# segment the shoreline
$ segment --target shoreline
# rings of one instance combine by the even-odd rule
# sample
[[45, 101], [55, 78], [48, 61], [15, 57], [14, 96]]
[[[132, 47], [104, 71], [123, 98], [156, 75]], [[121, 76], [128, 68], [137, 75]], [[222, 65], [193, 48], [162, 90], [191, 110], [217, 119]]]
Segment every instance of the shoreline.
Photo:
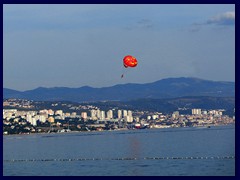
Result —
[[[120, 128], [122, 129], [113, 130], [109, 130], [93, 131], [78, 131], [62, 132], [60, 133], [56, 132], [46, 133], [32, 133], [26, 134], [28, 133], [18, 134], [3, 134], [3, 138], [5, 136], [16, 136], [16, 135], [20, 136], [24, 135], [22, 136], [35, 135], [40, 135], [57, 134], [65, 134], [82, 133], [94, 133], [99, 132], [120, 131], [126, 131], [145, 130], [143, 129], [134, 129]], [[211, 125], [201, 126], [194, 126], [190, 127], [192, 126], [180, 127], [174, 127], [158, 128], [147, 128], [150, 129], [166, 129], [183, 128], [206, 128], [210, 127], [214, 126], [213, 127], [227, 126], [234, 125], [235, 127], [235, 123], [230, 123], [228, 124]]]

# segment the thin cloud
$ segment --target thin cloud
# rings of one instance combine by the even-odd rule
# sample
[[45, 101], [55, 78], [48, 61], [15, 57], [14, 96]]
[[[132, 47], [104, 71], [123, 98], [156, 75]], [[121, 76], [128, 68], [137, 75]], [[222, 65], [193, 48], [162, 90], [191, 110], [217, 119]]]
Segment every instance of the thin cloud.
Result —
[[224, 25], [235, 25], [235, 12], [226, 12], [222, 14], [220, 14], [218, 15], [213, 17], [206, 22], [206, 24]]
[[234, 11], [230, 11], [228, 12], [224, 12], [226, 13], [219, 14], [210, 18], [203, 23], [193, 23], [190, 29], [191, 32], [195, 32], [199, 31], [202, 27], [208, 25], [225, 26], [234, 26], [235, 24], [235, 13]]
[[126, 28], [126, 29], [131, 30], [138, 28], [139, 30], [139, 28], [142, 29], [150, 29], [154, 27], [154, 24], [151, 20], [147, 19], [142, 19], [138, 21], [134, 24], [130, 25], [127, 27]]
[[151, 20], [147, 19], [141, 19], [141, 20], [137, 22], [140, 27], [145, 28], [152, 28], [153, 26], [153, 24]]

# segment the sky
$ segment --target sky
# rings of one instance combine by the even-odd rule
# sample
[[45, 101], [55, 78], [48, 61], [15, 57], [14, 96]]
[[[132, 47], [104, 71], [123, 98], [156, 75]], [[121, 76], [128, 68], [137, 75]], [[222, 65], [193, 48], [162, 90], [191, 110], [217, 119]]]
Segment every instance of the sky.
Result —
[[[3, 87], [22, 91], [34, 89], [40, 87], [80, 87], [84, 86], [99, 87], [109, 87], [117, 84], [136, 83], [151, 83], [165, 78], [182, 77], [193, 77], [216, 81], [228, 81], [235, 82], [235, 4], [229, 4], [103, 4], [3, 4]], [[138, 66], [134, 68], [123, 68], [123, 57], [130, 54], [138, 59]]]

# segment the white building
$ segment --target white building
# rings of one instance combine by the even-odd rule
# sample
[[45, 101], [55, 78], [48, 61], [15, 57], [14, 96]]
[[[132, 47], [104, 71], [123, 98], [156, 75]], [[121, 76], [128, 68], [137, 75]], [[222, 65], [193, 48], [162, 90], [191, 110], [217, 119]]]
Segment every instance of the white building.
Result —
[[201, 109], [192, 109], [192, 115], [201, 115]]
[[101, 111], [100, 114], [100, 120], [105, 120], [105, 111]]
[[3, 109], [3, 118], [10, 118], [15, 117], [16, 112], [17, 114], [17, 109]]
[[51, 109], [48, 110], [48, 115], [54, 115], [54, 111]]
[[57, 110], [56, 112], [55, 110], [55, 115], [58, 115], [63, 116], [63, 111], [61, 110]]
[[107, 111], [107, 119], [113, 119], [113, 112], [114, 111], [111, 110]]
[[125, 121], [130, 123], [133, 122], [133, 117], [131, 116], [124, 116], [124, 119]]
[[159, 118], [159, 115], [152, 115], [152, 119], [155, 120]]
[[132, 117], [132, 111], [128, 110], [127, 113], [128, 116]]
[[118, 119], [121, 119], [122, 117], [122, 110], [118, 110]]
[[34, 126], [35, 126], [37, 125], [36, 121], [37, 123], [37, 117], [36, 119], [34, 115], [33, 117], [31, 113], [28, 113], [26, 119], [26, 120]]
[[92, 120], [97, 120], [97, 110], [93, 109], [90, 111], [90, 116]]
[[135, 121], [136, 119], [136, 122], [140, 122], [140, 121], [139, 117], [136, 117]]
[[37, 124], [37, 121], [35, 117], [33, 117], [31, 122], [30, 123], [34, 126], [38, 125]]
[[45, 123], [47, 119], [45, 115], [39, 115], [39, 121]]
[[28, 122], [32, 122], [32, 115], [28, 113], [26, 117], [26, 119]]
[[178, 118], [180, 114], [179, 115], [179, 111], [174, 111], [172, 115], [172, 118], [176, 119], [177, 118]]
[[128, 115], [127, 110], [123, 110], [123, 117], [124, 117]]
[[202, 114], [207, 115], [207, 111], [205, 110], [206, 111], [202, 111]]
[[101, 110], [99, 108], [97, 111], [97, 118], [100, 119], [101, 117]]
[[85, 121], [87, 118], [87, 112], [82, 112], [81, 115], [81, 119], [82, 117]]

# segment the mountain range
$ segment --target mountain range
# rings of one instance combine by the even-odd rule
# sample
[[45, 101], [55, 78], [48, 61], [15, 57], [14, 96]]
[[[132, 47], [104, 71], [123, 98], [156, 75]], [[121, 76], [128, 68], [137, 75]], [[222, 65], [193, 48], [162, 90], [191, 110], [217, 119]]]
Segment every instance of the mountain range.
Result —
[[38, 101], [70, 101], [75, 102], [98, 101], [107, 101], [111, 100], [118, 101], [125, 101], [137, 99], [149, 98], [154, 99], [173, 98], [187, 96], [201, 96], [224, 97], [235, 97], [235, 82], [215, 81], [206, 80], [195, 78], [179, 77], [181, 78], [169, 78], [160, 80], [155, 82], [142, 84], [131, 83], [125, 84], [121, 84], [109, 87], [96, 88], [87, 86], [77, 88], [59, 87], [48, 88], [40, 87], [32, 90], [22, 91], [18, 91], [11, 89], [3, 88], [3, 98], [16, 98], [33, 100]]

